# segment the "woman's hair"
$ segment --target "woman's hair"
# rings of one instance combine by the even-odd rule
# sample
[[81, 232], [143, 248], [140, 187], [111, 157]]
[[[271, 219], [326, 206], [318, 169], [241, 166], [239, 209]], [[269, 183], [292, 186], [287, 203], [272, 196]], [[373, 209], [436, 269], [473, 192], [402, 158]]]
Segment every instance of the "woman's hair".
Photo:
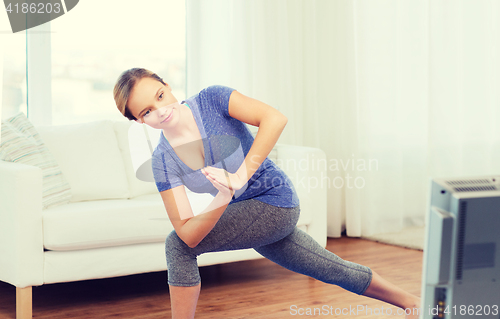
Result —
[[115, 102], [119, 111], [126, 117], [130, 120], [137, 120], [131, 113], [127, 105], [130, 94], [135, 84], [141, 79], [147, 77], [154, 79], [160, 82], [164, 85], [166, 85], [163, 80], [163, 79], [153, 72], [143, 68], [133, 68], [123, 72], [119, 77], [114, 87], [113, 93]]

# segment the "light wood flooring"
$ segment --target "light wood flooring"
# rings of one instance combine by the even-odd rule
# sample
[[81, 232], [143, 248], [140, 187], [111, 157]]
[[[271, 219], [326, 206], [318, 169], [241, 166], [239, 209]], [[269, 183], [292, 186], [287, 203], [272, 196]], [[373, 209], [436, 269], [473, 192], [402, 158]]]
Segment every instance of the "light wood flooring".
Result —
[[[337, 286], [329, 285], [283, 268], [266, 259], [256, 260], [201, 267], [202, 287], [196, 318], [263, 318], [267, 319], [288, 318], [404, 318], [403, 315], [382, 315], [389, 308], [396, 314], [397, 308], [383, 302], [354, 294]], [[123, 277], [46, 285], [33, 288], [33, 317], [50, 319], [69, 318], [171, 318], [166, 272], [157, 272]], [[422, 262], [422, 251], [407, 249], [356, 238], [328, 238], [327, 249], [347, 260], [368, 266], [392, 283], [420, 297]], [[0, 281], [0, 318], [15, 318], [15, 287]], [[316, 316], [306, 315], [308, 310], [313, 312], [316, 307]], [[351, 311], [347, 313], [348, 308], [358, 309], [358, 313]], [[303, 311], [305, 315], [299, 315], [298, 311]], [[340, 314], [344, 309], [344, 315]]]

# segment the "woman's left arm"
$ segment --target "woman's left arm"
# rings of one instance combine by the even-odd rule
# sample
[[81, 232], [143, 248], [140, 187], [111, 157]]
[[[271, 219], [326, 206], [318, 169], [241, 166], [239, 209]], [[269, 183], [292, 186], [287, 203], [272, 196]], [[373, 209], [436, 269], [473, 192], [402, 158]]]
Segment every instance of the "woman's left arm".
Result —
[[274, 108], [262, 102], [244, 95], [237, 91], [233, 91], [230, 96], [228, 110], [230, 116], [243, 122], [251, 125], [259, 127], [253, 143], [243, 162], [237, 171], [233, 174], [227, 172], [221, 169], [209, 166], [201, 170], [204, 175], [222, 184], [231, 189], [236, 190], [240, 189], [245, 185], [272, 150], [287, 123], [288, 119], [280, 112]]
[[230, 97], [228, 111], [230, 116], [250, 125], [257, 126], [258, 130], [253, 143], [244, 161], [236, 173], [245, 183], [248, 181], [269, 154], [275, 145], [288, 121], [287, 117], [276, 109], [262, 102], [244, 95], [237, 91], [233, 91]]

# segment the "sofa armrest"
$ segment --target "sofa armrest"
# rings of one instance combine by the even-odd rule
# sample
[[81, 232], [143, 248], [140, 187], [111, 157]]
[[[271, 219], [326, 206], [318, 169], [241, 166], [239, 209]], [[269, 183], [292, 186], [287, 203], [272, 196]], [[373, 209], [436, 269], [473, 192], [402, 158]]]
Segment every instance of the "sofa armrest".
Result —
[[327, 190], [328, 184], [325, 180], [327, 174], [326, 153], [318, 148], [290, 145], [277, 143], [275, 147], [276, 155], [276, 164], [285, 172], [292, 182], [299, 198], [302, 213], [310, 214], [312, 218], [307, 228], [307, 231], [321, 246], [326, 247], [327, 239]]
[[34, 166], [0, 160], [0, 280], [11, 284], [19, 288], [43, 284], [43, 254], [42, 215], [42, 170]]

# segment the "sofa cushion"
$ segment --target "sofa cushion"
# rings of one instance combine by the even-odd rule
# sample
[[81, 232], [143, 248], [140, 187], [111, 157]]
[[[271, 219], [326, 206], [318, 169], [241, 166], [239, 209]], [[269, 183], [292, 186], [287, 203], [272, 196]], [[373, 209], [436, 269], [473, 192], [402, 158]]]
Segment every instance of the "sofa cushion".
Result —
[[69, 203], [72, 195], [70, 185], [61, 170], [56, 160], [42, 140], [39, 134], [25, 115], [24, 113], [20, 112], [18, 114], [2, 122], [0, 150], [0, 158], [3, 160], [35, 166], [41, 168], [42, 172], [42, 208], [44, 209], [63, 204]]
[[[116, 135], [118, 143], [124, 163], [127, 177], [129, 185], [129, 189], [130, 193], [129, 197], [132, 198], [143, 195], [148, 194], [159, 193], [154, 182], [147, 182], [139, 180], [136, 176], [136, 170], [133, 164], [131, 154], [129, 139], [129, 131], [134, 122], [128, 121], [115, 121], [114, 124], [114, 128]], [[148, 151], [147, 149], [145, 150], [136, 150], [139, 151]]]
[[[43, 211], [43, 223], [44, 245], [45, 249], [58, 251], [87, 249], [156, 242], [164, 242], [167, 235], [174, 229], [169, 220], [160, 193], [140, 196], [130, 199], [87, 201], [67, 204]], [[203, 210], [213, 198], [210, 194], [199, 195], [196, 200], [190, 199], [194, 211]]]
[[41, 126], [37, 128], [47, 146], [58, 162], [72, 189], [73, 196], [71, 202], [90, 200], [129, 198], [129, 187], [124, 165], [114, 130], [112, 120], [101, 120], [91, 122], [79, 124], [52, 126]]

